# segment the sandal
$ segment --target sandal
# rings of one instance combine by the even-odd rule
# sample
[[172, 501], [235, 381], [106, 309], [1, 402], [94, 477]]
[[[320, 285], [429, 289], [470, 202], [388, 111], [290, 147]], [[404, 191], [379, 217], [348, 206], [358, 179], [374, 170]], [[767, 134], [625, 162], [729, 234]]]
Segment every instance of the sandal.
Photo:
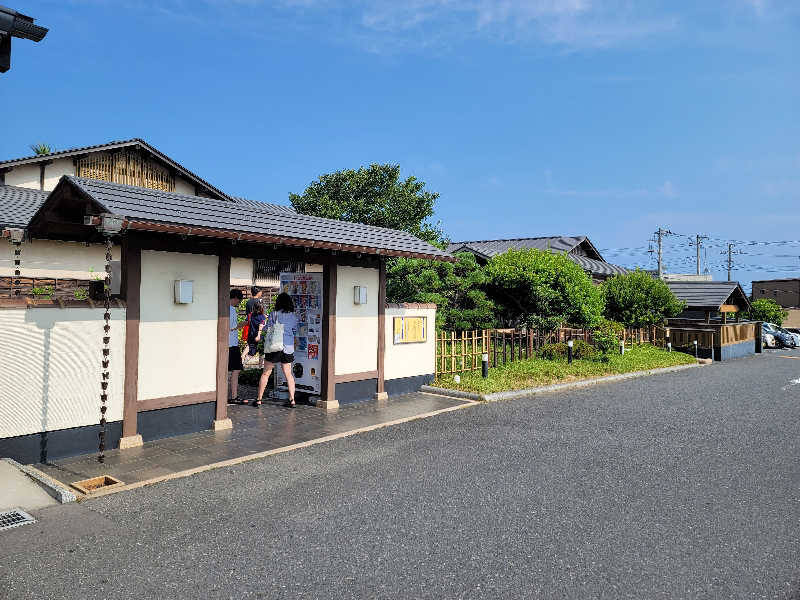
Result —
[[260, 408], [262, 404], [262, 401], [258, 399], [252, 401], [251, 406], [258, 408]]
[[238, 397], [236, 399], [236, 403], [240, 405], [246, 405], [249, 403], [246, 399], [242, 399]]
[[293, 408], [296, 407], [296, 402], [293, 400], [289, 400], [284, 403], [284, 406], [287, 407]]

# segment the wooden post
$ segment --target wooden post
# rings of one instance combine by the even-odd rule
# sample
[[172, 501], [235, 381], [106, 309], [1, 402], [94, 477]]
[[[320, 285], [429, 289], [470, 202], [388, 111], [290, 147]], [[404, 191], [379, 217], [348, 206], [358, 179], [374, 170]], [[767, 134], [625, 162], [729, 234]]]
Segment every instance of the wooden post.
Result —
[[230, 321], [230, 279], [231, 257], [230, 251], [222, 252], [218, 257], [218, 308], [216, 344], [217, 348], [216, 375], [216, 402], [215, 419], [212, 425], [213, 430], [232, 429], [232, 422], [227, 416], [228, 372], [228, 364]]
[[121, 259], [122, 273], [121, 289], [127, 302], [126, 319], [125, 359], [124, 363], [125, 375], [123, 397], [123, 429], [120, 444], [120, 449], [136, 447], [143, 444], [142, 436], [137, 433], [139, 340], [141, 271], [141, 250], [136, 239], [127, 234], [123, 239]]
[[324, 298], [323, 309], [323, 328], [321, 390], [320, 407], [327, 410], [335, 410], [339, 406], [335, 393], [335, 363], [336, 329], [337, 267], [336, 263], [323, 264], [323, 294]]
[[384, 400], [388, 399], [388, 395], [385, 391], [385, 366], [386, 328], [385, 320], [386, 306], [386, 264], [384, 259], [380, 257], [379, 262], [378, 306], [378, 334], [377, 365], [377, 388], [375, 398], [378, 400]]

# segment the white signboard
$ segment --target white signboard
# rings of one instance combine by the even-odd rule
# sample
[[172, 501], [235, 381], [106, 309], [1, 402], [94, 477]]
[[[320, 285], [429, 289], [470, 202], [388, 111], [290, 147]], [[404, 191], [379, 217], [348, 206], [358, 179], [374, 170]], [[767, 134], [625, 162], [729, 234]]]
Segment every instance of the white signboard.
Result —
[[[311, 394], [319, 394], [321, 389], [321, 378], [322, 362], [321, 357], [322, 337], [323, 288], [322, 273], [279, 273], [280, 292], [289, 294], [294, 304], [298, 325], [295, 335], [295, 360], [292, 367], [297, 390]], [[286, 385], [281, 370], [277, 369], [279, 386], [284, 389]]]

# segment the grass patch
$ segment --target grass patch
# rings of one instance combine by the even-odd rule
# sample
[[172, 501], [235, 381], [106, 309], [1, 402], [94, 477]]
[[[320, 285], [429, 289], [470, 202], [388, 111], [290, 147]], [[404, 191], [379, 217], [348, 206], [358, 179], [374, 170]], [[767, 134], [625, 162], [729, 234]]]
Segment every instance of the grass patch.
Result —
[[536, 358], [514, 362], [495, 368], [490, 368], [488, 379], [483, 379], [479, 371], [463, 373], [459, 384], [454, 383], [452, 375], [443, 376], [437, 379], [433, 385], [445, 388], [484, 394], [523, 389], [598, 377], [696, 363], [695, 357], [679, 352], [668, 352], [650, 345], [641, 345], [626, 349], [625, 355], [611, 354], [605, 362], [600, 357], [575, 360], [570, 366], [565, 359], [550, 359]]

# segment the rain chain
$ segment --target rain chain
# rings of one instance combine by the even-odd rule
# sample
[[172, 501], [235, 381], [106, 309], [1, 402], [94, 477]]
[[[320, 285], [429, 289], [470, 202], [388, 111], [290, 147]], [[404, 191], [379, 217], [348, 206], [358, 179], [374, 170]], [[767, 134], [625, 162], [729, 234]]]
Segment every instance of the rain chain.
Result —
[[15, 296], [19, 297], [21, 292], [20, 278], [21, 258], [21, 241], [13, 241], [14, 249], [14, 277], [13, 284]]
[[101, 401], [100, 414], [101, 412], [99, 435], [99, 448], [98, 463], [104, 463], [105, 458], [106, 434], [106, 417], [108, 393], [110, 352], [110, 327], [111, 282], [112, 240], [110, 236], [106, 236], [105, 242], [106, 250], [106, 256], [104, 291], [104, 329], [102, 359]]

